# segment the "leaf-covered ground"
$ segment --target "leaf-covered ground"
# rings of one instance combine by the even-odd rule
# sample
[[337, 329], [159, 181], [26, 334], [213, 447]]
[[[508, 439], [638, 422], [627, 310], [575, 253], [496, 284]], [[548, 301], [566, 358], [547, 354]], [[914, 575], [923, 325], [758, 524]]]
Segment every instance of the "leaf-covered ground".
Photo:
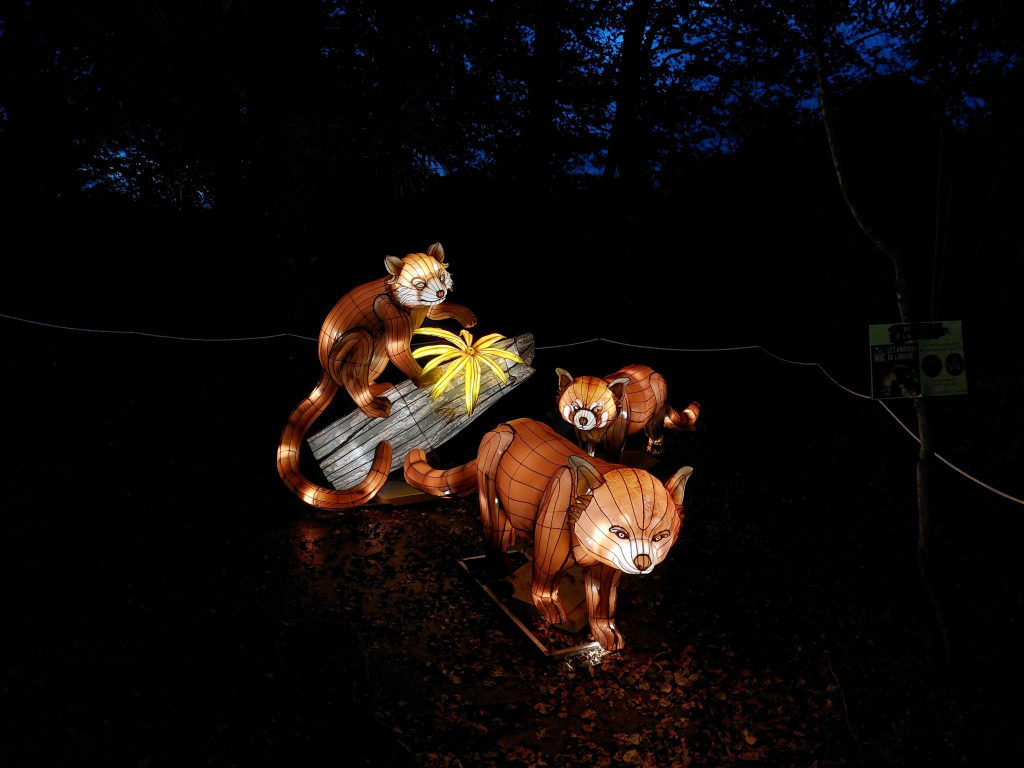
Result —
[[[708, 393], [697, 432], [667, 435], [667, 451], [651, 471], [664, 478], [684, 463], [694, 466], [681, 537], [652, 575], [622, 579], [617, 620], [628, 644], [622, 652], [552, 660], [540, 653], [457, 562], [481, 552], [478, 513], [472, 498], [317, 514], [288, 494], [272, 470], [275, 440], [305, 378], [280, 376], [238, 387], [238, 371], [252, 371], [252, 353], [132, 343], [39, 337], [27, 330], [15, 352], [36, 358], [30, 372], [8, 366], [14, 397], [37, 406], [11, 413], [11, 434], [23, 436], [10, 455], [5, 500], [6, 635], [9, 641], [2, 691], [3, 765], [422, 766], [833, 766], [986, 765], [1011, 744], [1019, 718], [1020, 518], [956, 477], [939, 479], [946, 509], [944, 567], [954, 646], [953, 666], [938, 665], [928, 606], [916, 568], [912, 444], [874, 404], [852, 400], [825, 384], [803, 396], [784, 421], [767, 408], [773, 393], [692, 383]], [[464, 443], [440, 448], [445, 463], [467, 460]], [[587, 640], [534, 626], [538, 634], [562, 645]]]
[[555, 662], [539, 652], [454, 561], [480, 549], [472, 502], [370, 511], [357, 519], [304, 521], [293, 540], [309, 584], [307, 605], [324, 620], [324, 599], [333, 601], [326, 615], [353, 628], [363, 646], [366, 673], [359, 698], [416, 765], [687, 766], [753, 761], [774, 765], [890, 764], [933, 763], [966, 754], [953, 722], [943, 722], [944, 705], [926, 694], [923, 638], [906, 615], [916, 609], [884, 587], [865, 605], [863, 595], [850, 596], [850, 577], [837, 562], [831, 583], [809, 584], [814, 575], [793, 560], [792, 543], [776, 542], [726, 510], [714, 522], [700, 519], [706, 501], [696, 501], [672, 557], [649, 577], [625, 579], [620, 592], [619, 624], [627, 639], [627, 649], [613, 654], [590, 653]]

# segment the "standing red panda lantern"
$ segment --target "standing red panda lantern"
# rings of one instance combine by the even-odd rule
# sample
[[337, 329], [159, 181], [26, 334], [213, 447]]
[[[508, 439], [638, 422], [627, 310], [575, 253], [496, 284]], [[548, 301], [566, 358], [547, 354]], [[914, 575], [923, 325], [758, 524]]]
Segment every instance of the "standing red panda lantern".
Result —
[[591, 456], [596, 456], [619, 462], [626, 438], [642, 430], [648, 435], [647, 453], [661, 453], [663, 441], [662, 427], [678, 431], [692, 429], [698, 419], [700, 404], [694, 401], [680, 413], [667, 404], [667, 387], [664, 377], [648, 366], [630, 365], [606, 377], [583, 376], [574, 379], [566, 370], [558, 368], [558, 410], [563, 419], [573, 427], [579, 445]]
[[492, 552], [506, 554], [519, 536], [533, 541], [532, 600], [543, 618], [554, 625], [568, 618], [557, 592], [563, 576], [575, 564], [583, 568], [589, 624], [596, 641], [607, 650], [620, 650], [625, 643], [615, 623], [617, 588], [622, 574], [647, 574], [663, 560], [676, 540], [682, 522], [684, 490], [693, 468], [683, 466], [665, 484], [646, 471], [591, 458], [545, 424], [529, 419], [517, 419], [498, 426], [483, 437], [475, 460], [451, 470], [432, 469], [421, 449], [408, 453], [403, 467], [407, 484], [437, 496], [464, 496], [477, 489], [485, 543]]

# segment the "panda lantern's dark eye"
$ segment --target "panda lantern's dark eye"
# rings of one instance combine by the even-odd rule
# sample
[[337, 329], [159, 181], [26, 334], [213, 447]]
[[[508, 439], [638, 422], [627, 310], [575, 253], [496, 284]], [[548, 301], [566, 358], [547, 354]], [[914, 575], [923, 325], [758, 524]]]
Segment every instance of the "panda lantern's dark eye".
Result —
[[618, 526], [614, 526], [609, 529], [611, 533], [615, 535], [619, 538], [624, 540], [629, 538], [628, 533], [622, 528]]
[[426, 282], [421, 279], [417, 279], [412, 281], [413, 287], [418, 290], [423, 290], [426, 286]]

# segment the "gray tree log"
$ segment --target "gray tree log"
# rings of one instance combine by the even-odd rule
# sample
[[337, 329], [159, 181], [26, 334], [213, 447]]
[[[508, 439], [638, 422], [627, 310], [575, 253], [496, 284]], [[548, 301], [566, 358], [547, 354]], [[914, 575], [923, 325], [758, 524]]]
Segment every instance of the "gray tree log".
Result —
[[467, 414], [464, 395], [464, 377], [461, 373], [436, 400], [432, 400], [431, 387], [420, 388], [407, 379], [382, 394], [392, 402], [391, 414], [385, 419], [370, 418], [357, 409], [306, 439], [328, 482], [338, 490], [352, 487], [365, 478], [371, 465], [376, 445], [383, 440], [390, 442], [393, 452], [391, 471], [401, 468], [408, 451], [417, 448], [428, 451], [439, 446], [473, 422], [495, 402], [514, 389], [535, 372], [531, 367], [535, 349], [534, 336], [528, 333], [502, 341], [494, 346], [515, 352], [526, 364], [493, 357], [505, 372], [509, 381], [503, 383], [486, 367], [481, 373], [480, 392], [472, 415]]

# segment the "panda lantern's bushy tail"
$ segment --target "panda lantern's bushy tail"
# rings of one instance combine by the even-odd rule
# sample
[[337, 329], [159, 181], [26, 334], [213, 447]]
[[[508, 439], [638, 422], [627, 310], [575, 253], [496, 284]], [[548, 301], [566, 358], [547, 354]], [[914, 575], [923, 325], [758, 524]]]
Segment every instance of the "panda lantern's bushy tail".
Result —
[[698, 418], [701, 405], [697, 402], [691, 402], [688, 407], [681, 412], [675, 411], [670, 405], [666, 404], [664, 420], [664, 426], [670, 429], [678, 431], [689, 431], [694, 428]]
[[392, 449], [389, 442], [381, 441], [377, 445], [371, 467], [366, 477], [353, 488], [342, 490], [329, 489], [312, 482], [303, 475], [299, 465], [300, 448], [312, 423], [319, 417], [331, 402], [340, 387], [325, 370], [316, 387], [293, 411], [282, 433], [277, 455], [278, 472], [285, 485], [306, 503], [317, 508], [332, 510], [348, 509], [366, 504], [380, 491], [387, 479], [392, 459]]
[[478, 487], [477, 462], [475, 458], [468, 463], [449, 469], [433, 469], [427, 461], [425, 452], [421, 449], [413, 449], [406, 455], [403, 466], [404, 477], [407, 484], [421, 491], [435, 496], [448, 497], [471, 495]]

